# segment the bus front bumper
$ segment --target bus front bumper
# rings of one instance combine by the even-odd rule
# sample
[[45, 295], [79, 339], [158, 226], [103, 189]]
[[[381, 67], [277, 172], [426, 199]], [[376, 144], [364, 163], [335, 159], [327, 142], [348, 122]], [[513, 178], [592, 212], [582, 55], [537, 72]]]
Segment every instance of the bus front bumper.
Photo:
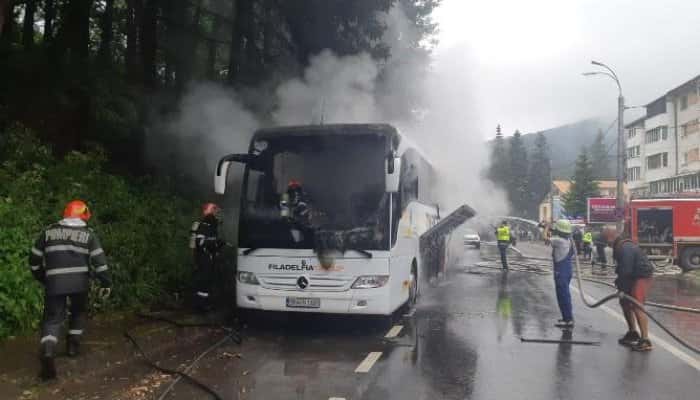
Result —
[[[276, 290], [263, 288], [259, 285], [243, 284], [238, 282], [236, 298], [238, 308], [272, 311], [346, 314], [390, 315], [392, 311], [390, 300], [390, 289], [388, 285], [380, 288], [364, 289], [351, 289], [340, 292], [332, 292], [289, 290]], [[288, 307], [287, 298], [319, 299], [321, 305], [317, 308]]]

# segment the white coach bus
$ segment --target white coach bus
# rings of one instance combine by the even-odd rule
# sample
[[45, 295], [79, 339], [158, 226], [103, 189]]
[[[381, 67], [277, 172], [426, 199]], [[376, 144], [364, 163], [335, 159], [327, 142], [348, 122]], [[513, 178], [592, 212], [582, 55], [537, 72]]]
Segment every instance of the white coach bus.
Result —
[[248, 153], [224, 156], [218, 164], [215, 179], [215, 191], [221, 195], [225, 193], [229, 168], [234, 161], [245, 164], [241, 191], [236, 290], [237, 306], [245, 309], [326, 313], [390, 315], [404, 304], [413, 305], [417, 298], [422, 266], [419, 237], [439, 221], [439, 209], [431, 197], [432, 168], [416, 151], [401, 143], [401, 137], [394, 127], [384, 124], [340, 124], [273, 128], [258, 130], [252, 138]]

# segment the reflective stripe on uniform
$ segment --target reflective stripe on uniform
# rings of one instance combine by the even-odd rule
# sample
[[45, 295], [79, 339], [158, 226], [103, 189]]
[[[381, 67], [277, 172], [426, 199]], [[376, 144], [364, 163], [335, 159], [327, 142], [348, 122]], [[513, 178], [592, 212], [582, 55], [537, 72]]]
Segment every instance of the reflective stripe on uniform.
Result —
[[93, 250], [90, 252], [90, 256], [93, 257], [104, 253], [104, 250], [102, 248], [98, 248], [98, 249]]
[[32, 271], [36, 271], [40, 269], [40, 266], [36, 265], [31, 265], [30, 268]]
[[196, 294], [201, 297], [205, 297], [205, 298], [209, 296], [210, 295], [206, 292], [201, 292], [199, 290]]
[[87, 273], [88, 271], [88, 267], [86, 266], [82, 266], [80, 267], [76, 267], [56, 268], [45, 271], [47, 276], [54, 275], [62, 274], [79, 273]]
[[70, 335], [81, 335], [83, 334], [83, 330], [81, 329], [71, 329], [73, 330], [69, 330], [68, 333]]
[[96, 267], [95, 270], [97, 273], [103, 272], [108, 270], [108, 266], [106, 265], [103, 265]]
[[77, 246], [71, 245], [55, 245], [51, 246], [46, 246], [45, 250], [46, 253], [62, 251], [71, 251], [83, 254], [89, 254], [89, 250], [88, 249]]
[[40, 341], [40, 343], [44, 343], [49, 341], [52, 342], [57, 343], [58, 341], [58, 340], [55, 336], [51, 335], [47, 335], [43, 337], [42, 337]]
[[34, 246], [31, 250], [32, 254], [36, 255], [37, 256], [41, 257], [43, 256], [43, 252], [39, 250], [35, 247]]

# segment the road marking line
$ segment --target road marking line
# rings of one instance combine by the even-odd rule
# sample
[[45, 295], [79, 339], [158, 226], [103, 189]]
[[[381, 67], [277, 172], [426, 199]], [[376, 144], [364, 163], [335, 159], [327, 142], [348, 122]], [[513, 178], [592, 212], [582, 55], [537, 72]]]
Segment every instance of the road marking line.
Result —
[[[699, 371], [700, 371], [700, 361], [680, 349], [672, 344], [660, 338], [652, 333], [648, 333], [651, 340], [682, 361]], [[608, 314], [626, 325], [626, 320], [620, 313], [613, 310], [605, 305], [599, 307]], [[584, 292], [584, 295], [589, 302], [597, 302], [598, 300], [589, 295]], [[578, 289], [572, 285], [571, 287], [576, 293], [580, 293]]]
[[367, 356], [358, 366], [355, 371], [355, 373], [367, 373], [381, 356], [383, 352], [370, 352]]
[[385, 336], [385, 338], [394, 338], [398, 336], [403, 327], [402, 325], [394, 325]]
[[404, 314], [403, 317], [413, 317], [416, 311], [416, 309], [414, 306], [409, 312]]

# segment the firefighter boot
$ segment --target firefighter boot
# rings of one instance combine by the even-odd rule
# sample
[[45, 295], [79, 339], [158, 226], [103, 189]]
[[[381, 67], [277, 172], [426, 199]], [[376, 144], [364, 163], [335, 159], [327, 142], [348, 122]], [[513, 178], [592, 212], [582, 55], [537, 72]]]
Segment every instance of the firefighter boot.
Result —
[[40, 363], [41, 365], [40, 378], [45, 381], [55, 379], [56, 377], [56, 371], [54, 362], [55, 354], [55, 342], [51, 341], [46, 341], [41, 345], [40, 354]]
[[68, 335], [66, 342], [66, 352], [69, 357], [77, 357], [80, 353], [80, 340], [78, 335]]

